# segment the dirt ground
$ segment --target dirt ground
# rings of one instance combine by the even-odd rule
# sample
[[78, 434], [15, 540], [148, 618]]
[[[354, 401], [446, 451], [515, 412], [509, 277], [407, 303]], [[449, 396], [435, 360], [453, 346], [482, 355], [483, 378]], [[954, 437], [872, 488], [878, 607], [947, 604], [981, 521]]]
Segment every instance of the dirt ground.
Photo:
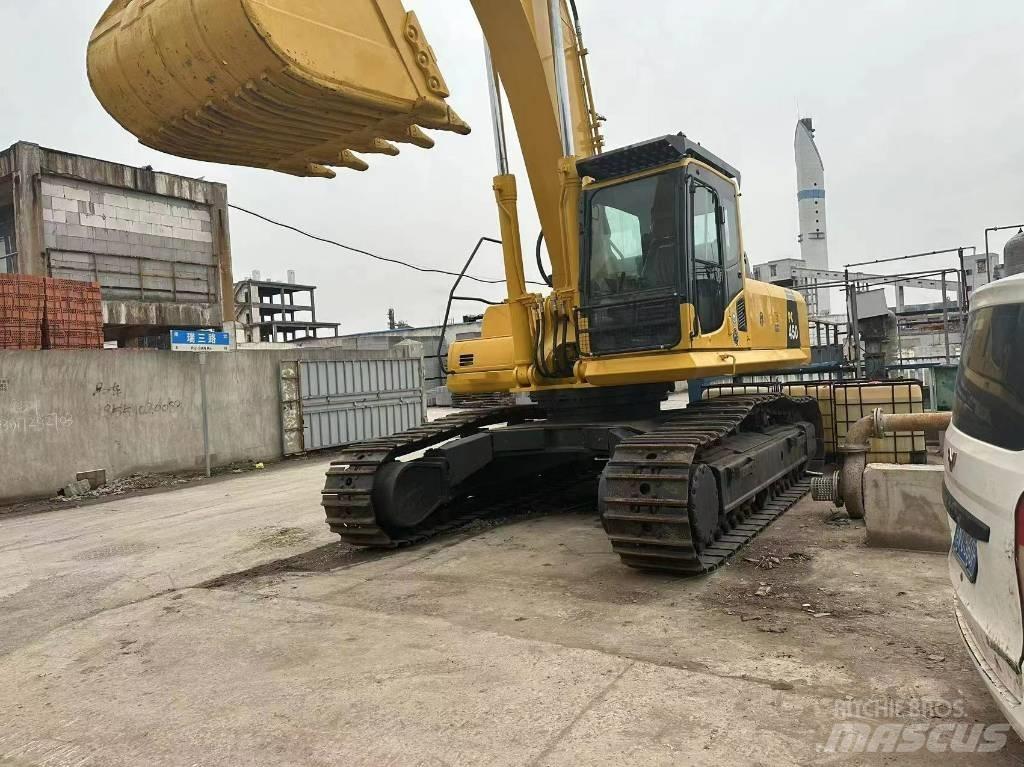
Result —
[[704, 579], [686, 580], [629, 572], [612, 553], [592, 511], [482, 524], [419, 547], [385, 554], [358, 552], [333, 541], [317, 506], [324, 464], [311, 461], [209, 483], [43, 514], [0, 518], [0, 762], [5, 765], [590, 765], [1024, 765], [1024, 747], [1011, 732], [1004, 747], [992, 753], [835, 753], [828, 748], [836, 726], [852, 721], [868, 725], [914, 724], [924, 728], [1000, 724], [1003, 720], [962, 648], [953, 619], [945, 557], [865, 548], [864, 528], [805, 498], [726, 567]]

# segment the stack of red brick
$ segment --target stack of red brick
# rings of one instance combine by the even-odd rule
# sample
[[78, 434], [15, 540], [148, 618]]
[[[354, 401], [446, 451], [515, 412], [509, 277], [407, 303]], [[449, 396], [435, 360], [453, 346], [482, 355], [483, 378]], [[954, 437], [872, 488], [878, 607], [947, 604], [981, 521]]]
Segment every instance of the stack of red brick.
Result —
[[42, 323], [45, 291], [43, 278], [24, 275], [0, 275], [0, 349], [13, 350], [39, 350], [42, 345]]
[[79, 349], [102, 348], [104, 340], [102, 310], [100, 291], [98, 284], [64, 279], [46, 278], [45, 283], [45, 297], [42, 327], [44, 347], [48, 349]]
[[102, 348], [104, 339], [100, 291], [97, 284], [77, 281], [21, 275], [0, 275], [0, 349], [15, 350], [62, 349], [89, 349]]

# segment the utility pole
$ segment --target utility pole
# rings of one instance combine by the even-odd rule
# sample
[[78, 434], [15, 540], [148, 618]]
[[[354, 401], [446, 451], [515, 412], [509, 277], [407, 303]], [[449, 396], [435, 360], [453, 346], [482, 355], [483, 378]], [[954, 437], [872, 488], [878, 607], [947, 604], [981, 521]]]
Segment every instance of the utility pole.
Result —
[[388, 320], [388, 329], [392, 330], [396, 329], [397, 325], [396, 318], [396, 314], [393, 307], [389, 309], [387, 314]]

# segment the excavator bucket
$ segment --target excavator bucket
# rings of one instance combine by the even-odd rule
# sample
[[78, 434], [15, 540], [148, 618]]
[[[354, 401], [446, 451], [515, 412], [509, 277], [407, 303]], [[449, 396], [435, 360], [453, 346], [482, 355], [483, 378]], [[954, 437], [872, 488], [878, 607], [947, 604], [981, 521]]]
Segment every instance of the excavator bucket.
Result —
[[171, 154], [199, 160], [264, 168], [301, 176], [335, 177], [331, 166], [365, 170], [368, 166], [356, 153], [398, 154], [394, 141], [429, 148], [434, 143], [420, 128], [469, 133], [469, 128], [447, 104], [448, 89], [414, 13], [406, 12], [399, 0], [114, 0], [98, 23], [89, 42], [88, 71], [92, 88], [106, 110], [145, 145]]

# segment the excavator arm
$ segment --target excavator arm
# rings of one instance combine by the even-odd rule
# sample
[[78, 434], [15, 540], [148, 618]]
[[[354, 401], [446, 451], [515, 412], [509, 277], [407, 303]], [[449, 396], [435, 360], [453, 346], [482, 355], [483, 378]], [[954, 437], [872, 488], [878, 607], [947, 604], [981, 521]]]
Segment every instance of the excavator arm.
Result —
[[[500, 128], [502, 86], [516, 130], [552, 267], [552, 291], [545, 296], [527, 292], [515, 178], [509, 174], [502, 130], [496, 129], [498, 172], [494, 179], [508, 300], [486, 311], [482, 338], [454, 343], [448, 355], [456, 363], [447, 384], [455, 392], [480, 392], [626, 386], [769, 369], [809, 360], [806, 304], [800, 295], [746, 279], [738, 207], [739, 172], [680, 133], [605, 152], [592, 96], [574, 0], [469, 0], [487, 46], [494, 124]], [[94, 91], [110, 114], [145, 144], [165, 152], [201, 160], [260, 167], [298, 175], [333, 176], [335, 166], [366, 170], [366, 154], [397, 154], [402, 143], [429, 148], [433, 142], [423, 129], [468, 133], [469, 127], [446, 102], [449, 94], [438, 60], [415, 16], [397, 0], [114, 0], [95, 28], [88, 50], [88, 72]]]

